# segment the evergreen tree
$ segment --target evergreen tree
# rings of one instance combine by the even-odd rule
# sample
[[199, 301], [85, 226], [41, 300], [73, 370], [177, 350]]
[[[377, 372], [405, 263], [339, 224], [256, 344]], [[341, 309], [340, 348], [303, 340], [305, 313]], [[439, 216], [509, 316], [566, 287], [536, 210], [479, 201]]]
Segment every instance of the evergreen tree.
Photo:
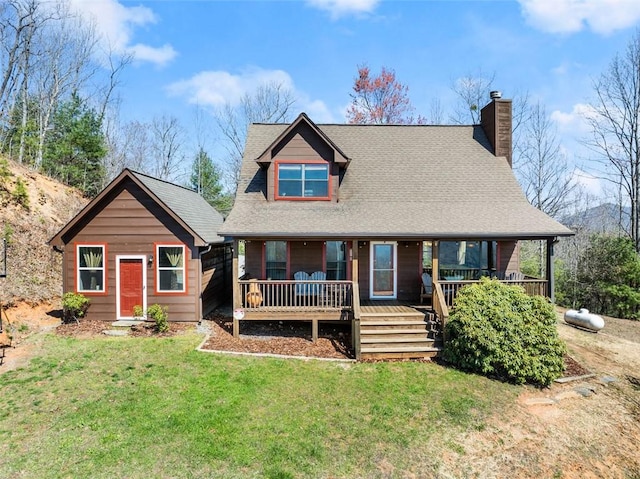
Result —
[[62, 103], [55, 113], [53, 120], [53, 130], [47, 139], [43, 161], [43, 170], [50, 175], [58, 178], [67, 184], [79, 188], [89, 196], [95, 196], [100, 190], [105, 174], [101, 160], [107, 153], [104, 136], [101, 130], [101, 124], [95, 111], [88, 106], [75, 92], [69, 101]]
[[190, 180], [190, 186], [195, 190], [212, 206], [218, 211], [224, 215], [230, 211], [233, 201], [232, 195], [223, 192], [223, 187], [221, 181], [221, 175], [220, 171], [214, 164], [207, 152], [200, 148], [192, 164], [192, 170]]

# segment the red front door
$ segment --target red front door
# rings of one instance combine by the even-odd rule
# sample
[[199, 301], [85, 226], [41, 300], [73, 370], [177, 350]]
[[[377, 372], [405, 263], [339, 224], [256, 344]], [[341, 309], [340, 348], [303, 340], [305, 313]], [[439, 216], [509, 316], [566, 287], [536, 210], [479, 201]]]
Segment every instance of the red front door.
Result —
[[119, 259], [120, 277], [119, 289], [120, 293], [120, 306], [119, 317], [133, 317], [133, 308], [137, 305], [143, 308], [143, 263], [142, 259]]

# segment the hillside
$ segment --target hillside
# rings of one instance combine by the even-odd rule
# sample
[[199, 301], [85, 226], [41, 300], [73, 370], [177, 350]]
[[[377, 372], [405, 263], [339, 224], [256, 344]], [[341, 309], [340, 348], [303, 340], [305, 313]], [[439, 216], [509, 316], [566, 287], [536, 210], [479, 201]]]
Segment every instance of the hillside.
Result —
[[47, 244], [48, 240], [88, 202], [80, 193], [54, 180], [15, 163], [0, 157], [0, 238], [7, 238], [7, 277], [0, 280], [0, 300], [5, 306], [21, 301], [37, 304], [41, 301], [60, 296], [62, 291], [61, 254], [54, 252]]

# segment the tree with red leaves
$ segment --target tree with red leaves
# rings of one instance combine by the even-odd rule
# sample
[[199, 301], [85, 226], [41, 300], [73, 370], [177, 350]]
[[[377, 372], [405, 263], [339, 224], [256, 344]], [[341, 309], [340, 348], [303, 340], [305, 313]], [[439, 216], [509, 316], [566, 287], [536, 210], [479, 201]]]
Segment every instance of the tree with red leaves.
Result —
[[420, 116], [414, 118], [413, 113], [415, 109], [412, 105], [408, 96], [408, 87], [397, 81], [394, 70], [383, 67], [379, 76], [372, 76], [368, 66], [364, 65], [358, 67], [358, 73], [353, 88], [354, 93], [350, 94], [352, 101], [347, 111], [347, 122], [354, 124], [424, 124], [424, 119]]

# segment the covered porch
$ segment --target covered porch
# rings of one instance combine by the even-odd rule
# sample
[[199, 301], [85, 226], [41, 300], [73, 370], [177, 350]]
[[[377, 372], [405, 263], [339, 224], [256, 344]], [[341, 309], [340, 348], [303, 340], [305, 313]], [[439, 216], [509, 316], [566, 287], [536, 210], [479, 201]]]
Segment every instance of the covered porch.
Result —
[[[464, 286], [478, 282], [481, 276], [491, 276], [509, 284], [521, 285], [531, 295], [553, 296], [553, 237], [547, 240], [547, 279], [526, 277], [519, 272], [517, 242], [509, 240], [467, 242], [468, 254], [456, 257], [456, 264], [439, 252], [442, 245], [452, 250], [451, 240], [307, 240], [293, 239], [277, 241], [254, 239], [244, 245], [246, 272], [241, 276], [239, 256], [240, 240], [235, 240], [233, 258], [233, 306], [234, 310], [233, 333], [238, 338], [242, 321], [260, 320], [311, 321], [313, 341], [317, 339], [319, 321], [351, 321], [354, 348], [359, 358], [363, 350], [378, 347], [375, 357], [415, 357], [406, 348], [414, 347], [414, 354], [433, 353], [436, 347], [434, 329], [443, 330], [458, 291]], [[429, 273], [432, 283], [430, 298], [421, 305], [422, 274]], [[391, 325], [390, 320], [401, 321], [388, 329], [399, 329], [400, 333], [371, 332]], [[413, 309], [404, 315], [391, 311], [390, 306]], [[393, 354], [389, 341], [403, 346], [403, 351]], [[418, 342], [415, 332], [406, 331], [413, 328], [421, 330], [422, 337]], [[386, 336], [387, 345], [374, 341]], [[474, 256], [473, 247], [484, 254]], [[476, 257], [485, 259], [474, 264]], [[460, 249], [460, 240], [454, 246]], [[361, 333], [364, 324], [365, 338]], [[418, 327], [416, 320], [424, 323]]]

